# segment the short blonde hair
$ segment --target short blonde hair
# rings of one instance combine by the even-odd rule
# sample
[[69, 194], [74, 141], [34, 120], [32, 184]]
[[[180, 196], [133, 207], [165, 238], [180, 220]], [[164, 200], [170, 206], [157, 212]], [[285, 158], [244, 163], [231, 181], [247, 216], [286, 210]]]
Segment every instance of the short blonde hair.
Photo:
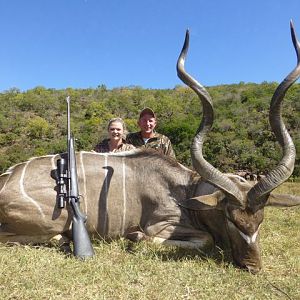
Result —
[[111, 125], [111, 124], [116, 122], [122, 124], [124, 134], [128, 133], [127, 132], [126, 126], [125, 123], [122, 118], [118, 117], [110, 119], [108, 123], [107, 130], [109, 130], [109, 129]]

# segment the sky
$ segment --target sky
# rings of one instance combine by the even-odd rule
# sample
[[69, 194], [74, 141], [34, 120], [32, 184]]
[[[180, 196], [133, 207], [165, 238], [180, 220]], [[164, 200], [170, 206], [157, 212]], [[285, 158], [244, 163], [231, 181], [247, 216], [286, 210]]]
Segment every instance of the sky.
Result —
[[279, 82], [296, 66], [296, 55], [291, 41], [289, 21], [293, 21], [300, 40], [300, 0], [124, 0], [0, 0], [0, 92], [15, 88], [25, 91], [40, 86], [57, 89], [74, 88], [94, 88], [104, 84], [108, 89], [132, 86], [154, 89], [171, 89], [183, 83], [178, 79], [176, 72], [176, 62], [183, 44], [186, 29], [190, 29], [190, 46], [185, 69], [205, 86], [211, 86], [244, 82]]

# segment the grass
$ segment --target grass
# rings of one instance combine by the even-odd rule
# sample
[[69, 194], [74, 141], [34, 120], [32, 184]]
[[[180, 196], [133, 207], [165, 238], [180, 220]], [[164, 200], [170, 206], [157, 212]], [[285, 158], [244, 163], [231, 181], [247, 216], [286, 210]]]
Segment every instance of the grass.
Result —
[[[24, 246], [0, 246], [0, 299], [250, 299], [300, 299], [300, 207], [279, 209], [273, 208], [265, 208], [265, 219], [261, 231], [261, 242], [263, 262], [263, 270], [259, 275], [254, 275], [236, 268], [222, 259], [222, 253], [216, 254], [212, 257], [203, 257], [196, 251], [185, 251], [175, 248], [169, 248], [145, 243], [133, 244], [123, 239], [109, 243], [93, 241], [96, 257], [86, 261], [80, 261], [72, 257], [66, 257], [55, 248]], [[279, 191], [285, 193], [289, 192], [300, 195], [300, 183], [286, 183]]]

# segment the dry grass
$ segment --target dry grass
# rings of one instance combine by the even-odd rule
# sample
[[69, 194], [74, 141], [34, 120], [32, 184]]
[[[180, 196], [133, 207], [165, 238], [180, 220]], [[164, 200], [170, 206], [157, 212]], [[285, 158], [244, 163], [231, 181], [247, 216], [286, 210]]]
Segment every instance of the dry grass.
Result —
[[[263, 261], [263, 271], [257, 276], [237, 269], [222, 259], [222, 253], [212, 257], [203, 258], [198, 252], [188, 252], [172, 248], [167, 248], [143, 243], [139, 244], [132, 244], [124, 240], [115, 241], [111, 243], [93, 242], [96, 253], [95, 258], [82, 262], [72, 257], [66, 258], [54, 248], [22, 246], [0, 246], [0, 258], [1, 262], [0, 277], [0, 299], [300, 299], [300, 207], [280, 209], [266, 208], [265, 219], [261, 231], [261, 241]], [[287, 183], [281, 188], [281, 192], [288, 192], [300, 195], [300, 183]]]

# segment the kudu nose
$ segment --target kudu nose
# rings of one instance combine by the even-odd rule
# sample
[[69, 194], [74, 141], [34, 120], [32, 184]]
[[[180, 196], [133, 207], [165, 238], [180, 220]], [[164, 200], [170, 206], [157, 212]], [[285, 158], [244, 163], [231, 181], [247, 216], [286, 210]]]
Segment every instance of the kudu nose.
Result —
[[241, 269], [250, 272], [251, 274], [255, 274], [259, 273], [262, 268], [261, 264], [260, 263], [250, 262], [246, 262], [240, 263], [242, 262], [236, 262], [235, 260], [235, 264]]
[[261, 268], [262, 267], [251, 266], [247, 266], [245, 267], [251, 274], [255, 274], [254, 275], [260, 272]]

